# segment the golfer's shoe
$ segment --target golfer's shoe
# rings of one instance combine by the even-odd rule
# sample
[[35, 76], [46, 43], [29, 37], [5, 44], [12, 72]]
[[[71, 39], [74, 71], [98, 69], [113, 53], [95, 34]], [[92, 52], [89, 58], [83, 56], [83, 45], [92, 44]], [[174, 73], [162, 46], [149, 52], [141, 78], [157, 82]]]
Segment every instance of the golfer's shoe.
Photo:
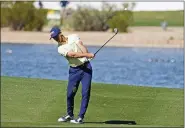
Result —
[[71, 120], [70, 119], [70, 123], [81, 124], [83, 123], [83, 119], [79, 117], [79, 118]]
[[74, 117], [68, 116], [70, 115], [66, 115], [64, 116], [59, 118], [58, 121], [59, 122], [66, 122], [74, 119], [72, 118]]

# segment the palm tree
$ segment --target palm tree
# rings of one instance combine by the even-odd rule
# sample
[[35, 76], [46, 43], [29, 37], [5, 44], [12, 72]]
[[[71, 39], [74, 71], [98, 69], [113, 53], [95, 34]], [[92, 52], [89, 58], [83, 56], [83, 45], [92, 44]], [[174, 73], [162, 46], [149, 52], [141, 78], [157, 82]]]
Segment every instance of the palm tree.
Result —
[[41, 10], [43, 7], [43, 5], [41, 1], [39, 1], [39, 6]]
[[60, 1], [60, 6], [61, 4], [62, 10], [61, 20], [60, 24], [62, 25], [63, 24], [63, 20], [65, 12], [65, 10], [67, 6], [69, 3], [69, 1]]

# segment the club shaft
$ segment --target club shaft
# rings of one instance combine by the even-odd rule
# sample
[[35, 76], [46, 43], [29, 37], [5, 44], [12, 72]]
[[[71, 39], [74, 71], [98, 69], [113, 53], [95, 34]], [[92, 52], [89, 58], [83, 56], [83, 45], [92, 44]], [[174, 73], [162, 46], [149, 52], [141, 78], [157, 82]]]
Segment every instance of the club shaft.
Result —
[[107, 43], [118, 33], [115, 33], [108, 41], [97, 50], [94, 54], [95, 56]]

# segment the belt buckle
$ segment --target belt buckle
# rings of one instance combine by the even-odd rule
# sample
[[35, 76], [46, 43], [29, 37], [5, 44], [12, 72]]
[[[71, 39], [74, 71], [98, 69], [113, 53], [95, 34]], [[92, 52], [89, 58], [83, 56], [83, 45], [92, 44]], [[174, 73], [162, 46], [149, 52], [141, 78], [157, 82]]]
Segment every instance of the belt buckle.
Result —
[[84, 63], [81, 65], [82, 67], [86, 66], [86, 63]]
[[88, 61], [87, 61], [81, 65], [79, 66], [83, 67], [86, 66], [86, 65]]
[[84, 68], [85, 64], [85, 63], [83, 63], [82, 65]]

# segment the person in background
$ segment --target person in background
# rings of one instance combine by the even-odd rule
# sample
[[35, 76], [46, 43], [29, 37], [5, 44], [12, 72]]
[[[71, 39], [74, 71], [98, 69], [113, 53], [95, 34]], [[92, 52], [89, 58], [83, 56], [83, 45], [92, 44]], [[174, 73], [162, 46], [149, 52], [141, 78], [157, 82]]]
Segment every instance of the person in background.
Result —
[[167, 29], [168, 23], [166, 21], [162, 21], [164, 22], [161, 22], [161, 26], [164, 31], [168, 30]]

